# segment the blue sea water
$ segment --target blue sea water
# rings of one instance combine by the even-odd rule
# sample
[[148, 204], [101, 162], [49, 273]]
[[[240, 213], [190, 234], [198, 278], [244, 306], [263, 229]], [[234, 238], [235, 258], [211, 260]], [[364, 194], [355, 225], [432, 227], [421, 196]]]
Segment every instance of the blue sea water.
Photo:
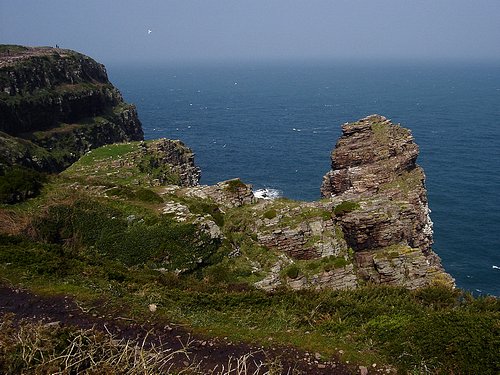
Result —
[[303, 200], [317, 200], [322, 177], [330, 168], [330, 153], [341, 133], [340, 125], [377, 112], [411, 129], [420, 149], [419, 163], [426, 172], [429, 201], [434, 228], [435, 250], [440, 256], [447, 271], [456, 278], [458, 286], [476, 293], [500, 295], [500, 256], [500, 64], [392, 64], [316, 62], [309, 63], [239, 64], [108, 66], [108, 72], [113, 83], [120, 89], [126, 100], [136, 104], [144, 129], [146, 139], [165, 137], [182, 140], [195, 151], [197, 164], [202, 168], [202, 183], [209, 184], [226, 179], [238, 177], [257, 188], [268, 187], [281, 190], [286, 197]]

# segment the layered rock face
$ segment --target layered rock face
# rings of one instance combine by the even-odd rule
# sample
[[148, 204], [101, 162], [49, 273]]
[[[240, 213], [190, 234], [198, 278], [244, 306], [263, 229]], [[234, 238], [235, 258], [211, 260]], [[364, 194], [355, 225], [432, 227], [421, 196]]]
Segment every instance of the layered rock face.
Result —
[[[141, 151], [142, 169], [153, 170], [158, 171], [163, 169], [163, 175], [157, 172], [157, 183], [160, 185], [173, 182], [181, 186], [195, 186], [199, 184], [201, 173], [200, 168], [195, 165], [194, 158], [194, 154], [191, 149], [186, 146], [180, 140], [160, 139], [155, 141], [147, 143], [142, 142], [140, 145]], [[171, 181], [171, 176], [175, 176], [175, 181]]]
[[429, 215], [424, 172], [416, 163], [419, 150], [413, 139], [410, 131], [392, 123], [383, 116], [373, 115], [352, 123], [342, 125], [343, 134], [332, 153], [332, 169], [324, 176], [321, 192], [322, 196], [331, 200], [336, 206], [335, 222], [342, 228], [346, 242], [355, 252], [356, 267], [361, 278], [372, 282], [404, 285], [411, 288], [426, 285], [436, 277], [454, 282], [442, 269], [439, 258], [432, 251], [432, 224]]
[[[0, 163], [7, 165], [22, 165], [39, 170], [54, 171], [62, 170], [90, 149], [111, 143], [143, 139], [142, 128], [134, 106], [124, 103], [121, 94], [109, 81], [104, 66], [88, 57], [73, 51], [46, 47], [40, 48], [32, 48], [16, 46], [1, 46], [0, 51], [0, 142], [8, 146], [0, 155]], [[49, 151], [48, 156], [43, 150]]]

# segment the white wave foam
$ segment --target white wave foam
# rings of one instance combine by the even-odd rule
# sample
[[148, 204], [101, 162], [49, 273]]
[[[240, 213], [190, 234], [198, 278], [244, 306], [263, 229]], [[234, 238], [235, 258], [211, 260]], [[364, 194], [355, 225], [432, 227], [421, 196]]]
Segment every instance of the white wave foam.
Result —
[[277, 189], [268, 188], [264, 188], [262, 189], [258, 189], [253, 192], [255, 197], [261, 199], [271, 200], [276, 199], [282, 196], [282, 191], [281, 191]]
[[492, 268], [495, 269], [500, 269], [500, 267], [495, 265], [493, 265]]

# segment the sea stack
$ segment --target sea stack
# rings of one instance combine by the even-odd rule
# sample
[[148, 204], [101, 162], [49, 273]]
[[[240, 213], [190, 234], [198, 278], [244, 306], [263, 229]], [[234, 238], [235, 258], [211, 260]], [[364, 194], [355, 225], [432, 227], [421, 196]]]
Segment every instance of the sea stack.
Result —
[[342, 126], [343, 133], [331, 155], [331, 170], [324, 176], [321, 191], [322, 197], [331, 199], [337, 207], [335, 221], [342, 229], [347, 245], [354, 250], [357, 275], [368, 282], [396, 284], [412, 288], [424, 286], [436, 281], [453, 285], [453, 280], [442, 268], [439, 257], [432, 251], [433, 236], [432, 223], [430, 218], [423, 170], [416, 162], [419, 150], [410, 131], [379, 115], [372, 115], [352, 123], [347, 123]]

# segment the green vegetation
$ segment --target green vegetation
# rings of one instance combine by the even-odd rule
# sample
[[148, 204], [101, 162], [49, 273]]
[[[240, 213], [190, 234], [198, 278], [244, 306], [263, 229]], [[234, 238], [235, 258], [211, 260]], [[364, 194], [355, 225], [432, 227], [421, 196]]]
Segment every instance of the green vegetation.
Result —
[[46, 179], [45, 175], [39, 172], [26, 168], [16, 166], [0, 172], [0, 203], [11, 204], [21, 202], [27, 199], [38, 195]]
[[334, 207], [334, 214], [339, 216], [353, 211], [359, 209], [360, 207], [359, 203], [350, 201], [345, 201]]
[[272, 219], [276, 217], [277, 215], [277, 210], [272, 208], [264, 212], [263, 217], [267, 219]]
[[[270, 294], [254, 288], [253, 283], [263, 279], [281, 255], [261, 246], [253, 229], [257, 220], [283, 215], [284, 225], [330, 218], [332, 212], [308, 205], [301, 214], [299, 202], [284, 200], [223, 210], [211, 200], [182, 196], [181, 190], [161, 197], [159, 191], [136, 184], [146, 174], [137, 169], [126, 170], [127, 160], [137, 152], [138, 144], [131, 143], [105, 147], [88, 154], [66, 172], [46, 182], [37, 198], [13, 205], [0, 207], [0, 271], [2, 283], [26, 288], [36, 293], [70, 295], [83, 307], [92, 308], [100, 315], [121, 316], [142, 323], [153, 320], [181, 323], [204, 335], [228, 337], [232, 342], [249, 341], [265, 347], [279, 345], [292, 345], [327, 358], [338, 355], [344, 361], [380, 368], [386, 364], [396, 367], [399, 373], [497, 374], [500, 368], [498, 353], [500, 346], [500, 300], [490, 297], [475, 298], [467, 293], [437, 285], [415, 291], [399, 288], [366, 285], [355, 290], [312, 290], [295, 292], [282, 286]], [[6, 316], [0, 317], [0, 372], [20, 371], [44, 363], [38, 359], [65, 354], [81, 331], [25, 326], [45, 343], [33, 361], [23, 361], [20, 352], [30, 352]], [[353, 255], [351, 250], [346, 256], [296, 261], [282, 270], [280, 277], [294, 279], [348, 266]], [[194, 217], [209, 216], [222, 228], [225, 239], [213, 239], [199, 229], [194, 218], [179, 223], [160, 210], [163, 200], [178, 202], [187, 206]], [[359, 208], [358, 203], [346, 201], [334, 208], [337, 215]], [[119, 178], [112, 174], [114, 163], [121, 163], [126, 178]], [[106, 353], [111, 358], [124, 347], [78, 353]], [[380, 256], [392, 257], [402, 249], [390, 247], [381, 250]], [[97, 334], [93, 348], [103, 348], [103, 342]], [[105, 355], [93, 357], [105, 369]], [[147, 306], [152, 303], [158, 307], [153, 317]], [[57, 371], [47, 367], [40, 367], [38, 372]], [[332, 236], [341, 237], [342, 233], [336, 228]]]
[[288, 278], [295, 279], [299, 276], [300, 272], [300, 269], [297, 264], [294, 263], [287, 267], [284, 271], [284, 273]]
[[86, 184], [116, 185], [125, 186], [152, 186], [164, 184], [180, 184], [180, 179], [179, 174], [168, 164], [163, 163], [151, 152], [144, 154], [141, 147], [142, 142], [130, 142], [126, 143], [120, 143], [104, 146], [89, 152], [83, 156], [76, 162], [63, 172], [62, 176], [72, 179], [79, 180]]
[[225, 187], [227, 191], [234, 193], [238, 192], [238, 190], [242, 188], [246, 188], [246, 185], [239, 179], [228, 180]]
[[13, 53], [22, 52], [28, 50], [28, 48], [23, 46], [17, 45], [0, 44], [0, 53], [6, 53], [8, 52]]
[[163, 199], [156, 193], [150, 189], [144, 188], [140, 188], [134, 189], [130, 187], [124, 186], [117, 186], [107, 190], [107, 194], [112, 196], [119, 197], [124, 199], [135, 200], [147, 203], [162, 203]]
[[[343, 360], [354, 361], [365, 365], [390, 363], [397, 366], [399, 372], [462, 373], [495, 374], [500, 366], [498, 358], [500, 303], [497, 299], [488, 297], [474, 298], [467, 294], [442, 287], [432, 287], [414, 291], [391, 287], [367, 287], [350, 291], [306, 291], [296, 292], [285, 290], [270, 293], [254, 290], [248, 286], [239, 292], [228, 280], [226, 268], [218, 265], [209, 266], [199, 277], [196, 273], [179, 275], [123, 265], [113, 260], [97, 260], [93, 257], [68, 260], [71, 254], [65, 254], [60, 245], [39, 246], [37, 257], [12, 256], [28, 246], [10, 237], [11, 256], [0, 260], [3, 275], [12, 282], [47, 292], [71, 293], [88, 306], [98, 306], [106, 299], [106, 313], [132, 317], [137, 320], [145, 319], [148, 303], [158, 304], [157, 319], [168, 319], [188, 324], [197, 331], [215, 335], [227, 336], [234, 341], [243, 340], [256, 342], [268, 346], [268, 337], [273, 337], [273, 344], [295, 345], [309, 351], [319, 352], [324, 356], [340, 355]], [[298, 266], [287, 268], [288, 277], [298, 277]], [[3, 245], [1, 253], [8, 247]], [[0, 243], [7, 243], [4, 237]]]
[[179, 269], [186, 271], [192, 271], [206, 263], [210, 263], [209, 259], [216, 252], [218, 245], [199, 232], [194, 225], [177, 223], [165, 217], [154, 215], [129, 215], [103, 202], [95, 202], [90, 200], [80, 199], [70, 204], [59, 204], [48, 207], [45, 212], [34, 217], [32, 223], [32, 228], [35, 234], [33, 239], [48, 244], [59, 245], [74, 254], [76, 260], [78, 255], [84, 256], [90, 252], [95, 256], [99, 256], [106, 259], [116, 259], [128, 266], [151, 265], [151, 267], [164, 267], [172, 270]]
[[153, 180], [158, 180], [162, 183], [169, 184], [180, 184], [180, 178], [179, 174], [173, 171], [170, 165], [160, 163], [152, 154], [147, 156], [143, 157], [141, 161], [138, 166], [140, 172], [145, 174], [149, 176]]
[[218, 205], [212, 201], [207, 199], [196, 199], [185, 197], [178, 200], [187, 205], [189, 209], [193, 214], [204, 215], [209, 215], [218, 226], [222, 227], [224, 224], [224, 216]]
[[393, 141], [393, 140], [408, 137], [409, 131], [406, 129], [399, 126], [389, 126], [388, 124], [380, 122], [376, 122], [371, 125], [372, 130], [375, 138], [380, 144], [387, 144]]
[[[22, 95], [10, 95], [4, 92], [0, 92], [0, 98], [6, 107], [10, 107], [17, 110], [21, 108], [37, 108], [41, 110], [45, 106], [50, 109], [51, 107], [51, 103], [57, 100], [68, 101], [76, 96], [80, 96], [83, 97], [93, 95], [100, 95], [105, 99], [109, 94], [110, 90], [113, 90], [113, 86], [109, 84], [92, 84], [83, 82], [71, 85], [63, 85], [53, 88], [42, 88], [32, 91], [27, 89]], [[111, 102], [108, 104], [113, 104], [113, 100], [108, 98]]]
[[410, 172], [404, 172], [396, 179], [380, 186], [380, 190], [383, 191], [394, 189], [398, 189], [400, 191], [407, 197], [408, 193], [415, 190], [415, 187], [422, 186], [424, 179], [423, 173], [420, 169], [416, 168]]

